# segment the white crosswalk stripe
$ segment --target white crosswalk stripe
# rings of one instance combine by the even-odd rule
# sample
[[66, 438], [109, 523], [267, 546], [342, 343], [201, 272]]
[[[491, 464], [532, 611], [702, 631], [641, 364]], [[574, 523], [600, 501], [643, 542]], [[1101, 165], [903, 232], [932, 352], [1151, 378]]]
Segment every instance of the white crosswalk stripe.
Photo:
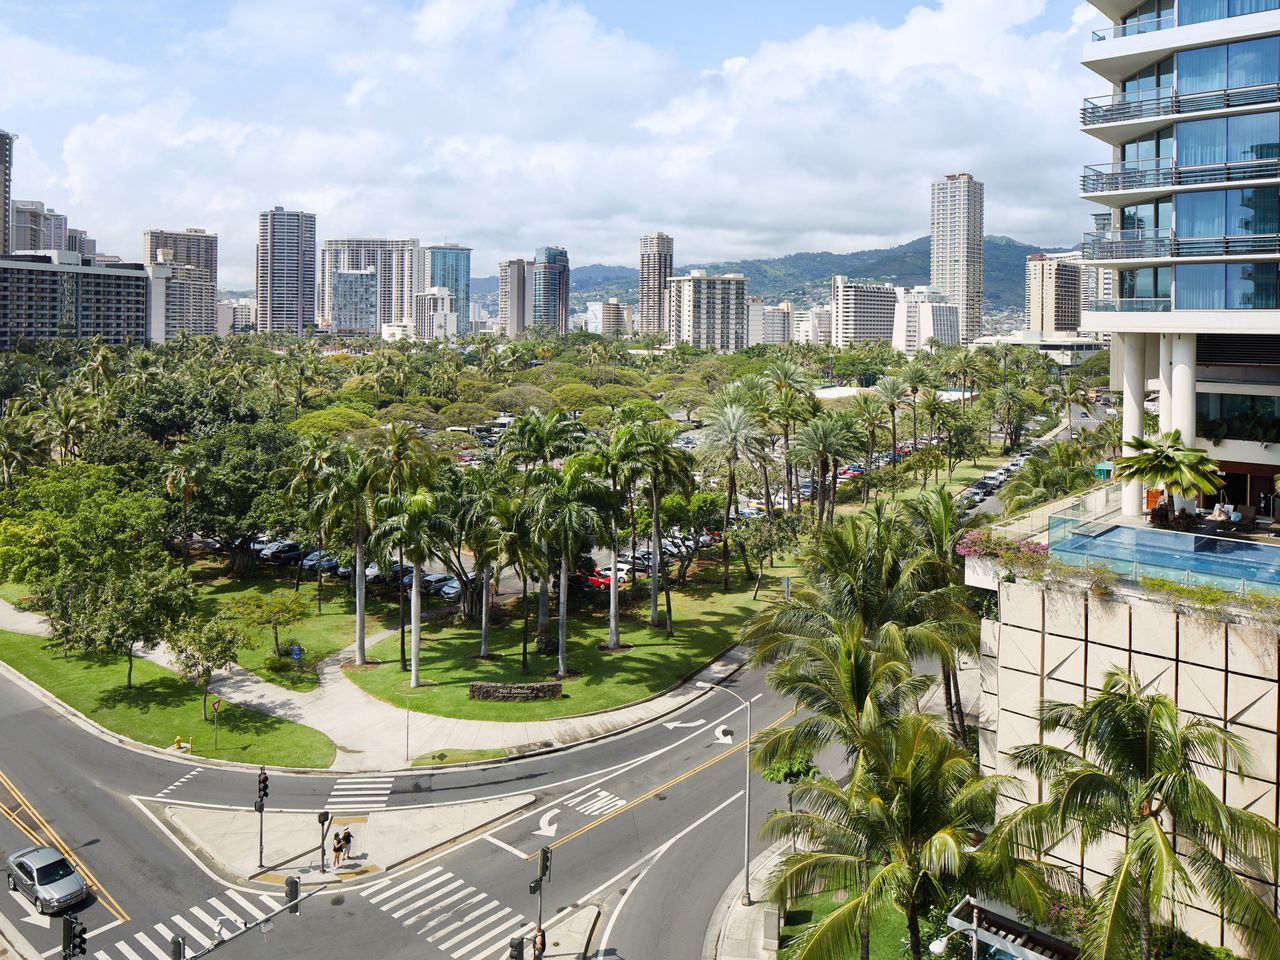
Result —
[[394, 784], [395, 777], [349, 777], [336, 780], [325, 806], [329, 811], [385, 809]]
[[[218, 940], [219, 918], [223, 918], [220, 929], [227, 935], [266, 917], [267, 913], [239, 892], [226, 888], [220, 895], [209, 898], [206, 904], [193, 906], [163, 923], [156, 923], [151, 931], [140, 931], [107, 947], [93, 951], [94, 960], [167, 960], [170, 956], [170, 943], [175, 934], [186, 941], [188, 954], [204, 949]], [[278, 910], [282, 904], [270, 897], [262, 894], [259, 898], [269, 911]]]
[[486, 893], [468, 884], [461, 878], [437, 866], [395, 885], [377, 887], [361, 892], [368, 900], [434, 945], [439, 950], [457, 960], [482, 960], [497, 949], [498, 942], [528, 923], [525, 918]]

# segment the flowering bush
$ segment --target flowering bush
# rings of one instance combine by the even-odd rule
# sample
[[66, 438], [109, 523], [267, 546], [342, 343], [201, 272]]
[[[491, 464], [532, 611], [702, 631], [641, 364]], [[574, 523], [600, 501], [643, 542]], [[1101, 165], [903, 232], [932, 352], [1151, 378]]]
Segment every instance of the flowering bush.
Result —
[[1037, 541], [1019, 540], [1003, 537], [986, 528], [968, 531], [959, 541], [955, 550], [960, 557], [990, 557], [1007, 562], [1015, 563], [1020, 560], [1037, 558], [1048, 554], [1048, 545]]

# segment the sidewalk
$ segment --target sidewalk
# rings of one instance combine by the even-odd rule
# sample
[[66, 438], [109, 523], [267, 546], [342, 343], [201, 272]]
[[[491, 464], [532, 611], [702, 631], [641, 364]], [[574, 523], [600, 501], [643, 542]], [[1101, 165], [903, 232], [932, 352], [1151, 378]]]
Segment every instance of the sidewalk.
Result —
[[[703, 694], [692, 681], [716, 683], [739, 669], [747, 655], [738, 648], [731, 649], [684, 684], [648, 700], [598, 714], [527, 723], [463, 720], [404, 710], [366, 693], [347, 678], [341, 666], [354, 658], [354, 644], [322, 661], [318, 668], [320, 683], [316, 689], [300, 693], [275, 685], [237, 665], [215, 676], [210, 692], [237, 704], [314, 728], [328, 735], [338, 748], [331, 770], [347, 772], [385, 771], [408, 768], [415, 757], [446, 750], [505, 750], [510, 756], [563, 747], [609, 735], [664, 716]], [[39, 635], [48, 633], [44, 620], [0, 600], [0, 629]], [[166, 650], [158, 649], [145, 656], [172, 670], [172, 660]], [[369, 635], [369, 646], [394, 632], [389, 630]]]
[[[771, 947], [766, 944], [766, 920], [772, 918], [776, 922], [777, 913], [773, 904], [763, 898], [768, 876], [790, 851], [789, 842], [776, 843], [751, 861], [751, 889], [754, 902], [750, 907], [742, 905], [743, 873], [739, 871], [733, 882], [725, 891], [712, 914], [704, 939], [702, 960], [777, 960], [777, 943], [773, 941]], [[776, 936], [776, 926], [771, 935]]]

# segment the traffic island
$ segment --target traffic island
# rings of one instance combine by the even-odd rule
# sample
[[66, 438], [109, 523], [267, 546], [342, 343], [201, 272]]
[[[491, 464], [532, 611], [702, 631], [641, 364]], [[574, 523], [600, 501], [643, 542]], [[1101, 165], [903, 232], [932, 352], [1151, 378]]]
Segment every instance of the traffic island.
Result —
[[[535, 795], [524, 794], [511, 797], [454, 804], [389, 808], [332, 817], [325, 826], [323, 864], [321, 854], [321, 827], [315, 811], [268, 811], [261, 816], [261, 856], [260, 860], [260, 816], [253, 809], [199, 806], [141, 798], [133, 799], [179, 844], [192, 851], [210, 869], [229, 882], [257, 881], [277, 886], [288, 875], [300, 876], [304, 885], [333, 884], [363, 879], [392, 869], [459, 840], [535, 802]], [[332, 846], [334, 834], [349, 829], [353, 836], [351, 851], [335, 869]]]

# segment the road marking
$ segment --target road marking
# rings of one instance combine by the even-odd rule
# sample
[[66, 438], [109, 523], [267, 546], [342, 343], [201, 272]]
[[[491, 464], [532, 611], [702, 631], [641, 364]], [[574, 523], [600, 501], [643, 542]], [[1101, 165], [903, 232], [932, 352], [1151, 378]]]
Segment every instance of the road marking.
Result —
[[728, 726], [722, 724], [715, 729], [714, 736], [716, 741], [720, 743], [727, 744], [733, 743], [733, 738]]
[[368, 897], [371, 903], [377, 903], [383, 900], [387, 897], [420, 881], [424, 876], [428, 877], [441, 871], [442, 867], [436, 867], [425, 874], [416, 876], [399, 885], [377, 895]]
[[428, 942], [434, 943], [443, 936], [451, 932], [463, 923], [499, 904], [483, 892], [479, 892], [473, 897], [434, 918], [423, 927], [421, 933], [454, 917], [458, 911], [469, 909], [481, 901], [487, 901], [488, 905], [475, 910], [470, 913], [427, 936]]
[[435, 934], [427, 938], [428, 942], [433, 942], [454, 933], [448, 940], [443, 940], [437, 944], [440, 950], [447, 950], [453, 945], [471, 935], [473, 928], [464, 930], [461, 934], [454, 934], [458, 928], [474, 921], [478, 926], [481, 922], [486, 925], [512, 911], [508, 908], [502, 908], [501, 912], [482, 921], [476, 920], [485, 914], [494, 912], [495, 908], [500, 908], [501, 904], [494, 899], [449, 926], [442, 929]]
[[527, 859], [527, 855], [523, 852], [499, 839], [491, 834], [485, 834], [484, 837], [492, 843], [500, 848], [505, 850], [523, 860]]
[[691, 721], [681, 721], [664, 723], [663, 726], [668, 730], [697, 727], [702, 725], [706, 722], [704, 718]]
[[229, 918], [234, 923], [239, 923], [243, 929], [246, 925], [234, 910], [215, 898], [210, 898], [208, 903], [218, 911], [218, 916]]
[[201, 773], [203, 768], [197, 767], [155, 795], [157, 798], [161, 798], [180, 787], [181, 785]]
[[204, 935], [193, 925], [180, 915], [175, 915], [170, 918], [173, 923], [183, 931], [202, 949], [207, 948], [211, 941]]
[[25, 922], [48, 929], [52, 926], [50, 917], [37, 911], [33, 903], [16, 890], [10, 890], [9, 894], [19, 905], [25, 914], [19, 920]]
[[[94, 956], [96, 960], [111, 960], [110, 956], [106, 952], [102, 950], [96, 950]], [[60, 952], [60, 947], [59, 950], [54, 952]]]
[[123, 954], [129, 960], [144, 960], [141, 956], [129, 946], [128, 941], [120, 941], [115, 944], [115, 948]]
[[142, 932], [138, 932], [135, 937], [144, 949], [152, 955], [157, 960], [171, 960], [170, 954], [164, 951], [154, 944], [146, 934]]
[[425, 894], [418, 899], [409, 901], [406, 905], [391, 913], [392, 918], [397, 919], [442, 896], [454, 890], [463, 884], [462, 879], [455, 879], [454, 882], [429, 893], [424, 892], [430, 888], [446, 881], [454, 876], [449, 873], [445, 873], [428, 883], [416, 889], [400, 901], [392, 901], [382, 908], [388, 911], [394, 906], [420, 894]]
[[226, 889], [227, 896], [234, 901], [245, 910], [256, 920], [264, 919], [266, 915], [255, 907], [252, 903], [236, 891], [232, 889]]
[[377, 809], [385, 808], [393, 788], [395, 777], [370, 777], [368, 778], [340, 778], [335, 781], [324, 808], [335, 811], [347, 811]]
[[467, 956], [468, 952], [479, 948], [478, 952], [473, 954], [468, 960], [480, 960], [498, 949], [498, 942], [513, 933], [511, 927], [518, 927], [525, 922], [523, 917], [514, 915], [488, 931], [475, 940], [460, 948], [452, 954], [456, 958], [461, 958]]
[[604, 790], [594, 790], [586, 794], [581, 795], [565, 803], [576, 810], [580, 813], [589, 816], [597, 816], [625, 805], [626, 801]]
[[217, 920], [212, 917], [198, 906], [189, 907], [189, 912], [212, 930], [214, 935], [221, 939], [221, 928]]
[[559, 826], [551, 822], [554, 817], [561, 812], [558, 808], [553, 808], [542, 815], [539, 821], [539, 828], [531, 832], [536, 836], [554, 837]]

